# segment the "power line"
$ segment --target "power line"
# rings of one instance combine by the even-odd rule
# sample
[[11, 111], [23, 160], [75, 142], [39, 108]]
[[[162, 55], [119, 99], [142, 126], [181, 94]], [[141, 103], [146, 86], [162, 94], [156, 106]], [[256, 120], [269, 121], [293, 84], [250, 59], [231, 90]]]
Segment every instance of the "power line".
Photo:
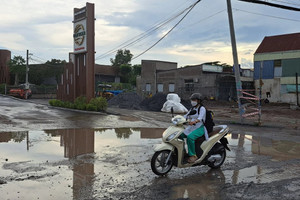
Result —
[[251, 3], [262, 4], [270, 6], [284, 9], [294, 11], [300, 11], [300, 8], [293, 7], [284, 5], [277, 4], [269, 2], [256, 0], [238, 0], [240, 1], [247, 2]]
[[184, 16], [170, 29], [167, 33], [163, 35], [160, 39], [147, 49], [141, 53], [131, 59], [133, 60], [137, 58], [145, 53], [151, 49], [155, 46], [161, 41], [171, 32], [180, 24], [183, 20], [192, 10], [201, 0], [199, 0], [195, 3], [194, 3]]
[[291, 2], [284, 1], [278, 0], [271, 0], [273, 1], [287, 4], [291, 5], [295, 5], [300, 6], [300, 4]]
[[178, 16], [174, 16], [174, 17], [160, 24], [159, 24], [155, 27], [153, 27], [149, 29], [145, 32], [138, 35], [124, 42], [118, 46], [111, 50], [101, 55], [97, 56], [96, 60], [106, 57], [111, 54], [115, 52], [119, 49], [122, 48], [120, 49], [126, 48], [133, 45], [142, 40], [146, 38], [159, 29], [163, 27], [169, 23], [174, 20], [179, 16], [182, 14], [183, 13], [179, 14], [178, 15]]
[[47, 62], [46, 59], [44, 59], [33, 54], [31, 56], [35, 57], [42, 61], [43, 62]]
[[225, 10], [226, 12], [226, 9], [222, 9], [224, 10], [221, 10], [213, 14], [201, 19], [197, 21], [182, 28], [181, 30], [183, 30], [190, 27], [200, 23], [201, 22], [202, 22], [215, 16], [219, 14], [224, 12]]
[[113, 49], [105, 53], [98, 56], [97, 56], [95, 60], [97, 60], [108, 56], [120, 49], [126, 48], [135, 44], [148, 37], [152, 34], [156, 32], [158, 30], [166, 26], [166, 25], [174, 20], [191, 8], [195, 3], [175, 14], [169, 18], [158, 23], [154, 26], [144, 32], [124, 42]]
[[233, 8], [234, 10], [243, 12], [252, 14], [264, 16], [278, 19], [287, 20], [291, 21], [300, 22], [300, 20], [293, 19], [280, 17], [274, 16], [272, 15], [268, 15], [260, 13], [252, 12], [236, 8]]
[[55, 65], [47, 63], [38, 59], [30, 58], [28, 59], [37, 63], [34, 64], [39, 65], [45, 65], [51, 67], [56, 67], [60, 65], [62, 64], [59, 64]]

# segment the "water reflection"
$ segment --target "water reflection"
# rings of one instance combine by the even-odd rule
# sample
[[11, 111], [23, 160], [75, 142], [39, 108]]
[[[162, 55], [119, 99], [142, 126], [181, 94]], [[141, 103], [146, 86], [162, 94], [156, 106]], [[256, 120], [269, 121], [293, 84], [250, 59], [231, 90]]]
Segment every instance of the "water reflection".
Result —
[[[0, 150], [1, 154], [8, 157], [14, 155], [6, 153], [10, 151], [17, 155], [17, 161], [38, 160], [43, 158], [42, 163], [51, 156], [53, 156], [52, 162], [60, 161], [63, 157], [71, 160], [72, 166], [72, 183], [70, 182], [74, 199], [93, 199], [94, 190], [95, 164], [95, 152], [97, 152], [97, 156], [101, 156], [104, 148], [108, 149], [107, 154], [111, 151], [116, 151], [116, 147], [128, 145], [138, 145], [143, 146], [148, 145], [150, 150], [152, 144], [159, 143], [159, 140], [147, 140], [161, 138], [164, 129], [140, 128], [141, 129], [125, 128], [118, 129], [74, 129], [21, 132], [7, 133], [9, 132], [0, 133]], [[201, 197], [219, 199], [218, 187], [225, 184], [225, 179], [234, 184], [252, 181], [256, 183], [261, 183], [266, 175], [265, 169], [260, 166], [252, 166], [243, 169], [226, 172], [224, 177], [223, 171], [210, 171], [206, 174], [200, 174], [194, 177], [188, 177], [192, 181], [186, 184], [187, 179], [177, 180], [179, 184], [173, 188], [174, 194], [177, 198], [194, 198]], [[227, 136], [230, 145], [233, 150], [230, 158], [230, 152], [227, 160], [238, 163], [245, 162], [245, 152], [252, 154], [265, 155], [270, 156], [275, 160], [299, 159], [300, 146], [298, 142], [273, 140], [269, 138], [239, 134], [230, 134]], [[139, 153], [134, 152], [132, 156], [134, 159], [127, 158], [126, 163], [136, 161], [135, 155]], [[15, 153], [12, 148], [22, 144], [22, 148]], [[5, 145], [8, 143], [12, 144], [9, 150]], [[143, 163], [142, 165], [149, 165], [148, 161]], [[145, 157], [142, 151], [140, 157]], [[127, 151], [122, 148], [121, 153]], [[29, 151], [24, 151], [25, 147]], [[102, 167], [96, 165], [99, 169]]]
[[[222, 171], [223, 170], [218, 169], [216, 170], [210, 170], [204, 174], [196, 175], [179, 180], [172, 180], [174, 181], [178, 181], [179, 183], [178, 185], [172, 188], [172, 195], [171, 199], [220, 199], [221, 195], [220, 192], [222, 187], [225, 183], [225, 177]], [[189, 182], [189, 184], [186, 184], [187, 178]]]
[[[235, 163], [239, 163], [244, 162], [247, 151], [248, 152], [259, 155], [270, 156], [273, 160], [278, 161], [282, 161], [294, 159], [300, 159], [299, 150], [300, 152], [300, 144], [296, 142], [279, 140], [274, 140], [270, 138], [259, 136], [254, 136], [239, 134], [231, 134], [230, 138], [229, 143], [231, 147], [235, 147], [235, 155], [233, 155]], [[231, 179], [232, 184], [237, 184], [243, 182], [248, 182], [261, 183], [265, 181], [271, 181], [266, 179], [265, 174], [268, 172], [259, 165], [249, 167], [238, 170], [233, 170], [232, 174]], [[234, 153], [230, 152], [229, 155]]]
[[236, 146], [237, 148], [236, 153], [236, 157], [239, 158], [239, 154], [243, 152], [244, 151], [249, 151], [254, 154], [270, 156], [272, 157], [272, 159], [280, 161], [284, 160], [295, 159], [299, 159], [300, 157], [299, 153], [300, 149], [300, 144], [297, 142], [282, 140], [274, 140], [270, 138], [259, 136], [254, 136], [239, 134], [231, 134], [231, 139], [230, 137], [229, 144], [232, 146]]
[[127, 139], [131, 136], [129, 135], [132, 135], [133, 132], [132, 131], [130, 128], [118, 128], [116, 129], [115, 130], [115, 131], [117, 138], [122, 139], [122, 138]]
[[[53, 136], [60, 136], [60, 146], [64, 146], [64, 157], [69, 158], [76, 158], [77, 156], [94, 153], [95, 143], [95, 135], [93, 129], [69, 129], [65, 130], [48, 130], [44, 132]], [[94, 163], [89, 163], [82, 161], [84, 162], [78, 163], [74, 162], [73, 167], [73, 199], [93, 199], [93, 187], [94, 167]], [[91, 191], [87, 193], [86, 191]], [[82, 192], [83, 189], [85, 192]]]
[[140, 128], [141, 138], [148, 139], [154, 139], [161, 138], [163, 133], [165, 129], [159, 128]]
[[94, 141], [95, 139], [94, 134], [94, 130], [92, 129], [66, 129], [62, 130], [45, 130], [45, 134], [46, 133], [51, 135], [51, 137], [58, 136], [60, 136], [60, 146], [64, 146], [64, 157], [69, 158], [73, 158], [77, 156], [86, 154], [90, 153], [94, 153]]
[[0, 133], [0, 142], [6, 142], [6, 143], [12, 140], [14, 142], [20, 143], [21, 142], [26, 138], [28, 138], [28, 131], [22, 131], [20, 132], [4, 132]]

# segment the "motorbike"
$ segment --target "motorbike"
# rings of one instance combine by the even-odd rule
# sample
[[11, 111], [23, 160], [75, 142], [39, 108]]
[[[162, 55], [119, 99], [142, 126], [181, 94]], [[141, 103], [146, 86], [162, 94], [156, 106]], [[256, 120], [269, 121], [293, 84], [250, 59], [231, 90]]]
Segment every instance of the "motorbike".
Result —
[[[226, 136], [229, 132], [229, 129], [227, 125], [220, 125], [214, 126], [213, 131], [209, 135], [209, 139], [204, 141], [203, 137], [199, 138], [195, 141], [195, 148], [198, 159], [193, 163], [188, 163], [187, 161], [188, 155], [185, 148], [186, 144], [185, 141], [178, 137], [183, 133], [183, 132], [189, 120], [180, 115], [178, 115], [172, 118], [172, 125], [165, 130], [162, 135], [162, 143], [156, 146], [154, 150], [155, 152], [151, 160], [151, 168], [154, 173], [161, 176], [165, 175], [171, 170], [173, 166], [180, 168], [194, 167], [196, 166], [207, 165], [211, 168], [215, 169], [220, 167], [224, 162], [226, 158], [226, 150], [230, 151], [228, 145], [228, 141]], [[192, 111], [187, 115], [193, 115], [197, 113]], [[173, 117], [173, 111], [172, 114]]]

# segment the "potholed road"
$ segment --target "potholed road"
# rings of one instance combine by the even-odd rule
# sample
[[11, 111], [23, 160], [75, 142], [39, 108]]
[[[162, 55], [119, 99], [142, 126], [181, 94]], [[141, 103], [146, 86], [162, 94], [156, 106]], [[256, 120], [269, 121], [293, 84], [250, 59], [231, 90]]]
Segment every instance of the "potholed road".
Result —
[[[1, 199], [300, 199], [300, 137], [297, 130], [290, 130], [249, 126], [230, 125], [232, 133], [228, 135], [231, 151], [227, 153], [227, 158], [220, 170], [211, 170], [207, 167], [196, 167], [184, 169], [173, 168], [167, 177], [159, 177], [152, 173], [150, 166], [150, 161], [154, 146], [161, 142], [161, 134], [168, 125], [168, 114], [137, 111], [122, 111], [123, 116], [111, 115], [96, 115], [54, 109], [44, 106], [0, 97], [0, 120], [1, 124], [0, 133], [0, 187]], [[113, 110], [118, 113], [118, 108]]]

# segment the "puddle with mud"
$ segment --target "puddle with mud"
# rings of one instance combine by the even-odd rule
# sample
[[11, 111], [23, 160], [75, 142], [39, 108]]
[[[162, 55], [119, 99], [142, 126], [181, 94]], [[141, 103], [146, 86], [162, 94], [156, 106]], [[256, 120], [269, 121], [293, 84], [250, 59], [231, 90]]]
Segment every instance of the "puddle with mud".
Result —
[[[94, 180], [101, 171], [102, 163], [96, 164], [97, 160], [107, 161], [109, 163], [114, 161], [108, 155], [119, 148], [126, 146], [139, 146], [151, 144], [150, 138], [156, 138], [161, 135], [164, 129], [152, 129], [142, 128], [140, 129], [122, 128], [116, 129], [69, 129], [55, 130], [35, 131], [13, 132], [4, 132], [0, 133], [0, 187], [1, 199], [69, 199], [72, 197], [75, 199], [88, 198], [94, 198], [92, 193], [98, 190], [93, 188]], [[37, 194], [31, 191], [39, 191]], [[116, 162], [112, 165], [116, 165]]]
[[[118, 191], [134, 191], [138, 186], [152, 184], [155, 177], [150, 168], [150, 160], [153, 153], [152, 148], [159, 142], [164, 129], [138, 128], [119, 128], [117, 129], [71, 129], [19, 132], [0, 132], [0, 190], [2, 199], [77, 199], [84, 198], [91, 199], [95, 198], [102, 199], [109, 198], [109, 194]], [[200, 196], [210, 198], [218, 199], [218, 188], [227, 183], [236, 184], [244, 182], [252, 182], [256, 183], [269, 182], [274, 180], [273, 172], [256, 165], [236, 170], [226, 170], [210, 171], [206, 173], [200, 173], [195, 181], [189, 182], [195, 176], [190, 176], [181, 180], [180, 175], [176, 174], [175, 167], [168, 178], [180, 181], [170, 189], [174, 192], [172, 198], [185, 198], [196, 199]], [[276, 162], [294, 159], [299, 159], [300, 143], [288, 141], [276, 141], [268, 138], [246, 135], [230, 134], [227, 136], [232, 151], [228, 153], [226, 163], [242, 162], [238, 158], [247, 155], [259, 155], [270, 156], [272, 161]], [[287, 175], [285, 171], [279, 171], [282, 175], [276, 177], [279, 179]], [[38, 194], [31, 191], [39, 191]]]

